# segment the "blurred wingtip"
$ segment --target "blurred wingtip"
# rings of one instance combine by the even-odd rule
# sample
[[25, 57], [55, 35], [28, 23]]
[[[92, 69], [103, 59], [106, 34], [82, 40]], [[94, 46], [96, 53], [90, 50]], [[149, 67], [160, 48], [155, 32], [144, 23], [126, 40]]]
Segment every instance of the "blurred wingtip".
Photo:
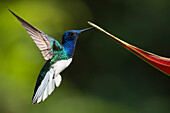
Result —
[[8, 9], [13, 15], [17, 15], [15, 13], [8, 8]]
[[21, 18], [15, 14], [12, 10], [8, 9], [19, 21]]

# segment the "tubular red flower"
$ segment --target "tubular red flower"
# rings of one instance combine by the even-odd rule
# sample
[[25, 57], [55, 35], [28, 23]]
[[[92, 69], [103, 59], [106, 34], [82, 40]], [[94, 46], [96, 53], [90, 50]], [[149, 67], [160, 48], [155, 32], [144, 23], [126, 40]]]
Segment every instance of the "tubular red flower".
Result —
[[167, 58], [160, 56], [157, 55], [146, 51], [138, 48], [132, 45], [128, 44], [128, 43], [123, 41], [111, 34], [106, 31], [98, 26], [90, 22], [88, 22], [89, 24], [102, 32], [111, 38], [115, 41], [120, 44], [128, 50], [137, 56], [151, 65], [161, 71], [169, 76], [170, 76], [170, 58]]

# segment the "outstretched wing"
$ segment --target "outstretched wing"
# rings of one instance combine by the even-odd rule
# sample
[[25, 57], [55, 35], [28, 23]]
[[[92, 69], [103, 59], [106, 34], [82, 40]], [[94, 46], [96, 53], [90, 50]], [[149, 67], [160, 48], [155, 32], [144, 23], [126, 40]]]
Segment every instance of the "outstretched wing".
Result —
[[[42, 54], [45, 60], [47, 60], [51, 59], [54, 55], [53, 50], [55, 46], [55, 50], [61, 50], [63, 49], [61, 45], [57, 42], [59, 41], [57, 41], [44, 33], [33, 26], [18, 16], [13, 12], [10, 10], [9, 10], [20, 22], [24, 27], [31, 37], [41, 51]], [[56, 45], [53, 45], [54, 44]]]

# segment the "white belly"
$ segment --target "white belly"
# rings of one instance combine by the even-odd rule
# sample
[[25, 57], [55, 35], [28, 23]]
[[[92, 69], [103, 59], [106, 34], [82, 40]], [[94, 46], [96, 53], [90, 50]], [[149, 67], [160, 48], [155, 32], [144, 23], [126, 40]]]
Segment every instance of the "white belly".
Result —
[[58, 61], [54, 64], [52, 66], [53, 70], [54, 68], [55, 76], [59, 74], [61, 72], [67, 67], [69, 66], [72, 61], [72, 58], [71, 58], [67, 60], [62, 60]]

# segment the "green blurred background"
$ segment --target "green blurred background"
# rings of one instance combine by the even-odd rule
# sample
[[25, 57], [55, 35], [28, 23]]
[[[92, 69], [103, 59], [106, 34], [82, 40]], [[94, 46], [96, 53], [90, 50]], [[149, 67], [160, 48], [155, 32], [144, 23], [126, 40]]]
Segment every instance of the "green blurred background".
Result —
[[105, 0], [101, 1], [97, 0], [56, 0], [28, 1], [24, 0], [17, 1], [8, 0], [4, 1], [0, 1], [0, 71], [0, 113], [170, 113], [170, 77], [155, 69], [95, 29], [81, 35], [77, 43], [74, 60], [69, 68], [62, 72], [63, 81], [59, 88], [56, 88], [55, 90], [48, 99], [40, 104], [32, 105], [31, 100], [37, 77], [42, 67], [45, 63], [41, 53], [20, 23], [8, 10], [9, 8], [24, 19], [33, 25], [61, 42], [61, 38], [66, 30], [75, 29], [81, 29], [89, 27], [87, 23], [88, 20], [96, 23], [118, 37], [138, 47], [162, 56], [170, 57], [169, 45], [170, 39], [170, 0]]

